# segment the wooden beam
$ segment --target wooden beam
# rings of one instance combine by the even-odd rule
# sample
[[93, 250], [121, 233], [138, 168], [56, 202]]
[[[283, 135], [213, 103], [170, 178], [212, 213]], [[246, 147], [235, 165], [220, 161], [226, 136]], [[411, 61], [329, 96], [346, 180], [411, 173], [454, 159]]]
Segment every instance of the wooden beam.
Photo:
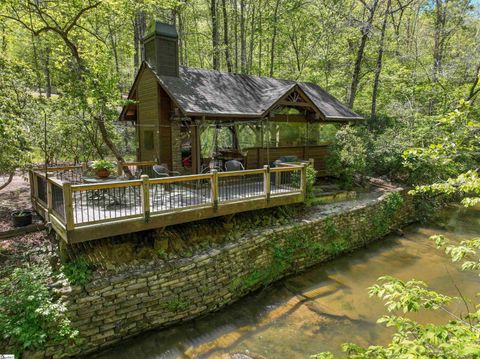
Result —
[[200, 168], [201, 164], [201, 155], [200, 132], [198, 128], [198, 126], [192, 126], [190, 127], [191, 131], [191, 148], [192, 170], [192, 174], [197, 174], [201, 172]]
[[72, 190], [71, 183], [64, 183], [63, 186], [64, 211], [64, 213], [66, 230], [72, 230], [74, 227], [73, 203], [73, 194]]
[[267, 203], [268, 204], [270, 203], [271, 191], [271, 184], [270, 167], [269, 165], [265, 165], [264, 168], [264, 190]]
[[142, 186], [142, 203], [144, 219], [145, 222], [148, 223], [150, 215], [150, 189], [149, 178], [146, 174], [141, 176]]

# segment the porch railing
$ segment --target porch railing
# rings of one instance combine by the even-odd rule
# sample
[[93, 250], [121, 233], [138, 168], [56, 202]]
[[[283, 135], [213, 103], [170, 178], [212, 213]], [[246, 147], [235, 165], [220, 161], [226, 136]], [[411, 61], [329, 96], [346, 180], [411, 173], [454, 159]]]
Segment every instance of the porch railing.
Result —
[[143, 220], [146, 224], [152, 218], [169, 214], [182, 216], [182, 212], [209, 209], [209, 216], [222, 215], [222, 208], [229, 207], [229, 213], [235, 212], [235, 206], [251, 201], [252, 206], [240, 206], [238, 211], [269, 207], [270, 201], [280, 197], [294, 195], [297, 202], [304, 199], [306, 190], [306, 175], [305, 164], [273, 168], [266, 166], [261, 169], [226, 172], [215, 172], [204, 174], [158, 178], [152, 178], [143, 174], [139, 180], [127, 180], [93, 184], [73, 184], [54, 177], [38, 170], [30, 171], [32, 203], [39, 213], [51, 222], [55, 230], [67, 238], [69, 232], [89, 225], [117, 222], [132, 219]]

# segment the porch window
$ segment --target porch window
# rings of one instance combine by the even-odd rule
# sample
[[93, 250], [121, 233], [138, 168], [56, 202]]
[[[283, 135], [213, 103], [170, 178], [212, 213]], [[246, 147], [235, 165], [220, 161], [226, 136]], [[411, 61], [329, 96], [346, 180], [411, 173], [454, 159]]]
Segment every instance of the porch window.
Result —
[[147, 150], [153, 150], [154, 148], [154, 134], [152, 130], [145, 130], [144, 133], [144, 149]]

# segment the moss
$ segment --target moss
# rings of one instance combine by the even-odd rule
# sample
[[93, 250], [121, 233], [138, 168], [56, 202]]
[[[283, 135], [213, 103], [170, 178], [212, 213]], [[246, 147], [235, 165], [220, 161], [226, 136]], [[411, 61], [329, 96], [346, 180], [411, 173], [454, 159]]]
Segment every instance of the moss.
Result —
[[400, 193], [396, 192], [391, 193], [387, 194], [385, 199], [382, 203], [380, 207], [376, 212], [372, 220], [372, 227], [371, 231], [373, 237], [381, 237], [387, 234], [392, 225], [395, 218], [395, 215], [400, 208], [402, 207], [404, 200]]
[[186, 310], [191, 304], [190, 300], [189, 300], [185, 298], [178, 297], [176, 298], [168, 301], [163, 304], [163, 308], [164, 308], [172, 312], [178, 312]]
[[304, 258], [308, 262], [312, 262], [320, 256], [326, 256], [336, 255], [350, 248], [348, 240], [351, 235], [351, 229], [342, 233], [337, 230], [332, 221], [326, 223], [327, 241], [320, 241], [316, 240], [308, 228], [302, 229], [294, 229], [288, 233], [276, 235], [272, 240], [271, 255], [271, 259], [269, 264], [261, 267], [252, 269], [252, 271], [243, 277], [239, 277], [232, 281], [229, 288], [232, 292], [239, 293], [243, 293], [256, 287], [260, 284], [267, 285], [283, 276], [285, 274], [296, 270], [295, 266], [297, 259]]

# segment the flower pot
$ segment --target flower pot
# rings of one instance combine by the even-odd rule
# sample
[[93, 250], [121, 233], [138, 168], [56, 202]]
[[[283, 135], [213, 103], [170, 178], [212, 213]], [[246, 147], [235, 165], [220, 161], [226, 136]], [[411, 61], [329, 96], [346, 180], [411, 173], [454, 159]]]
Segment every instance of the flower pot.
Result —
[[12, 211], [11, 215], [14, 227], [21, 227], [26, 226], [32, 224], [32, 212], [29, 210], [18, 210], [13, 212]]
[[96, 176], [100, 178], [105, 178], [109, 177], [110, 173], [110, 171], [106, 169], [99, 169], [97, 170], [96, 171]]

